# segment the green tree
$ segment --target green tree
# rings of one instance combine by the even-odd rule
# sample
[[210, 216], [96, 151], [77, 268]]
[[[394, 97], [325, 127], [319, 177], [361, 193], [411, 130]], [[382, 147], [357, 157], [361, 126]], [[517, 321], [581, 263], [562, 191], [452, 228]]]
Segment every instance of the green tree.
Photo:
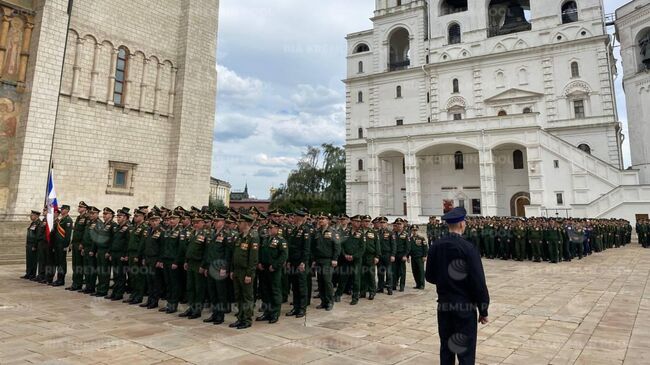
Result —
[[271, 198], [271, 208], [277, 208], [288, 211], [305, 208], [315, 213], [322, 211], [334, 214], [340, 214], [345, 212], [345, 152], [343, 148], [328, 144], [323, 144], [320, 148], [309, 146], [298, 163], [296, 169], [289, 174], [286, 184], [281, 185], [275, 192]]

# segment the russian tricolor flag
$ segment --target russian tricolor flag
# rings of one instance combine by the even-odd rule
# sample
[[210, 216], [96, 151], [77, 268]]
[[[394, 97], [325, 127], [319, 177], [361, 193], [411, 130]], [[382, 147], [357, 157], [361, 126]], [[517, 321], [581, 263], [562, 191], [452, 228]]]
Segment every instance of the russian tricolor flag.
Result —
[[47, 210], [46, 221], [46, 238], [49, 245], [51, 242], [51, 233], [54, 228], [54, 211], [58, 209], [58, 204], [55, 191], [53, 179], [53, 167], [51, 166], [50, 168], [47, 187], [46, 206]]

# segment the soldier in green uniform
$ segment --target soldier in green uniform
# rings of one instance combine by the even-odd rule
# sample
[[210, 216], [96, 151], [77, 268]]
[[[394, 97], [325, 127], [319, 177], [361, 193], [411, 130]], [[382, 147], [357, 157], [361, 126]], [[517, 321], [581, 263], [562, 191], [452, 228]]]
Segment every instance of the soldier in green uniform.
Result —
[[393, 282], [393, 263], [395, 262], [396, 248], [396, 244], [391, 231], [387, 228], [388, 220], [384, 217], [379, 218], [380, 226], [381, 227], [377, 233], [380, 241], [380, 250], [381, 254], [379, 262], [378, 277], [378, 293], [383, 293], [385, 288], [387, 289], [387, 294], [392, 296], [393, 292], [392, 290]]
[[205, 271], [201, 266], [203, 263], [206, 245], [209, 243], [210, 238], [206, 233], [204, 229], [204, 218], [197, 213], [192, 218], [193, 229], [187, 239], [187, 246], [185, 252], [184, 270], [186, 271], [186, 297], [188, 302], [188, 306], [187, 310], [179, 315], [179, 317], [186, 317], [190, 319], [200, 318], [204, 300], [205, 288], [206, 284]]
[[144, 295], [145, 285], [145, 278], [142, 263], [144, 242], [143, 237], [145, 232], [148, 228], [145, 219], [145, 212], [139, 209], [134, 212], [133, 224], [129, 228], [129, 238], [127, 249], [129, 273], [131, 292], [129, 299], [124, 302], [134, 305], [142, 303]]
[[26, 245], [26, 274], [20, 278], [31, 280], [36, 278], [37, 262], [37, 250], [39, 239], [41, 223], [40, 218], [40, 212], [32, 209], [30, 216], [30, 224], [27, 230]]
[[364, 215], [362, 221], [362, 227], [365, 238], [365, 250], [363, 255], [361, 277], [361, 298], [365, 298], [368, 293], [368, 300], [373, 300], [377, 291], [377, 277], [376, 268], [381, 256], [381, 245], [378, 233], [371, 225], [372, 220], [369, 215]]
[[288, 316], [296, 316], [296, 318], [301, 318], [305, 316], [307, 306], [309, 302], [308, 284], [308, 280], [311, 281], [311, 276], [309, 276], [312, 238], [314, 230], [310, 225], [306, 223], [306, 212], [300, 210], [295, 212], [294, 217], [295, 228], [288, 237], [288, 259], [286, 265], [291, 289], [293, 296], [292, 301], [293, 309], [286, 314]]
[[82, 289], [84, 281], [84, 258], [81, 252], [84, 232], [89, 220], [89, 215], [87, 212], [88, 205], [82, 201], [78, 205], [78, 215], [75, 221], [73, 228], [72, 243], [69, 250], [71, 251], [72, 261], [72, 285], [65, 290], [78, 291]]
[[73, 222], [69, 215], [70, 207], [67, 205], [61, 205], [61, 212], [58, 220], [51, 235], [53, 238], [53, 245], [56, 274], [56, 281], [52, 282], [52, 286], [61, 286], [65, 285], [65, 278], [67, 271], [67, 252], [71, 242], [73, 227]]
[[220, 324], [224, 322], [224, 317], [228, 307], [228, 285], [230, 264], [230, 260], [232, 253], [232, 244], [229, 230], [225, 228], [225, 216], [218, 214], [214, 217], [213, 223], [214, 225], [214, 232], [205, 249], [203, 263], [204, 274], [207, 278], [206, 285], [212, 308], [212, 315], [202, 322]]
[[526, 255], [526, 230], [522, 221], [517, 221], [519, 222], [514, 223], [512, 233], [514, 241], [514, 258], [518, 261], [523, 261]]
[[333, 297], [333, 290], [332, 275], [334, 270], [338, 265], [338, 258], [341, 252], [340, 235], [334, 228], [330, 227], [331, 218], [328, 214], [320, 213], [318, 217], [318, 228], [314, 234], [313, 247], [312, 251], [313, 255], [312, 259], [317, 273], [319, 294], [321, 302], [316, 309], [325, 309], [329, 311], [333, 309], [334, 304]]
[[143, 253], [142, 268], [146, 282], [148, 293], [148, 298], [146, 303], [140, 304], [140, 307], [150, 309], [157, 308], [161, 297], [163, 277], [162, 270], [163, 266], [160, 260], [160, 253], [163, 237], [163, 229], [161, 226], [161, 217], [153, 212], [148, 221], [149, 223], [142, 236], [143, 244]]
[[282, 268], [285, 266], [288, 256], [288, 245], [285, 239], [279, 234], [281, 227], [281, 223], [273, 219], [269, 224], [269, 240], [264, 244], [259, 246], [259, 261], [257, 265], [262, 276], [260, 279], [260, 287], [263, 303], [264, 313], [260, 316], [256, 318], [256, 321], [269, 321], [269, 323], [276, 323], [279, 318], [282, 301], [282, 278], [283, 272]]
[[348, 235], [341, 243], [341, 255], [343, 258], [342, 264], [338, 266], [340, 275], [339, 276], [340, 280], [335, 294], [334, 301], [339, 302], [345, 288], [351, 280], [352, 282], [352, 296], [351, 305], [357, 305], [360, 295], [361, 273], [362, 262], [365, 249], [365, 232], [361, 229], [362, 219], [361, 215], [355, 215], [351, 220], [351, 228]]
[[484, 244], [484, 253], [486, 258], [494, 259], [496, 254], [495, 249], [495, 240], [496, 230], [494, 225], [494, 221], [492, 219], [488, 219], [484, 224], [482, 228], [482, 241]]
[[85, 286], [82, 292], [88, 294], [94, 293], [95, 292], [97, 277], [97, 262], [95, 254], [92, 249], [93, 241], [91, 236], [95, 230], [97, 225], [101, 225], [102, 223], [99, 219], [99, 214], [100, 210], [93, 206], [88, 208], [89, 212], [89, 219], [84, 232], [82, 245], [80, 245], [82, 255], [84, 258], [84, 282]]
[[554, 221], [549, 221], [545, 229], [544, 234], [544, 239], [548, 246], [549, 254], [549, 258], [551, 263], [558, 263], [559, 259], [560, 252], [560, 248], [562, 241], [562, 235], [561, 230], [558, 223]]
[[112, 266], [114, 286], [112, 292], [107, 298], [115, 301], [122, 300], [126, 289], [126, 272], [128, 268], [128, 258], [127, 253], [129, 238], [130, 222], [129, 224], [130, 212], [129, 208], [124, 207], [117, 211], [116, 222], [117, 224], [113, 226], [112, 239], [109, 252], [109, 256]]
[[396, 245], [396, 252], [395, 261], [393, 264], [393, 272], [394, 278], [391, 289], [396, 290], [399, 281], [399, 291], [403, 292], [405, 287], [406, 273], [406, 264], [410, 250], [410, 241], [407, 233], [404, 228], [405, 221], [401, 218], [397, 218], [393, 224], [395, 231], [393, 235], [393, 239]]
[[48, 251], [49, 251], [49, 244], [47, 241], [47, 236], [44, 231], [47, 229], [46, 221], [47, 213], [47, 209], [43, 209], [42, 213], [43, 217], [40, 221], [40, 224], [44, 233], [42, 239], [38, 239], [37, 250], [37, 275], [34, 281], [41, 283], [47, 283], [49, 273], [48, 272], [48, 264], [47, 260], [50, 255]]
[[180, 240], [181, 234], [180, 217], [175, 211], [168, 214], [168, 228], [163, 232], [163, 236], [160, 257], [166, 291], [166, 299], [167, 303], [165, 307], [158, 310], [169, 314], [177, 312], [180, 296], [180, 279], [184, 272], [182, 268], [184, 262], [178, 261], [181, 256], [179, 252], [181, 249]]
[[541, 262], [542, 257], [543, 232], [539, 224], [536, 220], [528, 229], [527, 236], [532, 249], [533, 260], [536, 262]]
[[256, 231], [251, 229], [254, 219], [253, 217], [243, 214], [238, 219], [240, 235], [237, 238], [234, 243], [230, 274], [234, 284], [235, 298], [238, 304], [238, 310], [237, 321], [228, 326], [232, 328], [242, 329], [249, 328], [252, 324], [253, 310], [255, 303], [252, 284], [254, 283], [255, 271], [258, 261], [260, 239]]
[[416, 285], [413, 289], [425, 289], [425, 268], [424, 264], [428, 253], [428, 245], [426, 239], [418, 233], [418, 228], [416, 224], [411, 227], [413, 234], [411, 241], [411, 248], [409, 252], [409, 259], [411, 263], [412, 272]]
[[113, 220], [115, 212], [106, 206], [103, 210], [103, 222], [96, 225], [94, 230], [91, 234], [91, 238], [93, 245], [91, 249], [97, 260], [97, 284], [95, 296], [107, 296], [108, 294], [111, 272], [110, 255], [109, 251], [112, 240], [113, 232], [117, 224]]

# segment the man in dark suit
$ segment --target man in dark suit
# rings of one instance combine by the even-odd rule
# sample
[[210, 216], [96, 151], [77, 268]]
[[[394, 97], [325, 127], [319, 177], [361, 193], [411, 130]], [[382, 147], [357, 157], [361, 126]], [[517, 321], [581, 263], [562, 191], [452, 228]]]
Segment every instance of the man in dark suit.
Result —
[[478, 322], [484, 324], [488, 323], [488, 316], [489, 296], [479, 252], [474, 245], [462, 238], [466, 225], [465, 220], [466, 212], [464, 208], [455, 208], [441, 218], [449, 225], [449, 234], [442, 237], [431, 245], [426, 263], [426, 281], [436, 285], [438, 297], [438, 308], [437, 313], [440, 342], [440, 365], [454, 364], [456, 355], [461, 365], [475, 363], [475, 357], [477, 337], [477, 309], [478, 311]]

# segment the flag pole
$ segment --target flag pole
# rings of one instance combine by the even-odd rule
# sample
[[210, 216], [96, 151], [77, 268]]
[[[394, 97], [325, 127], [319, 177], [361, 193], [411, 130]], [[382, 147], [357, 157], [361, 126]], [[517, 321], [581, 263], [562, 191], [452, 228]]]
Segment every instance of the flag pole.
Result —
[[68, 0], [67, 12], [68, 18], [67, 17], [66, 34], [65, 39], [63, 56], [61, 66], [60, 74], [59, 89], [57, 95], [57, 103], [51, 141], [51, 148], [50, 152], [48, 169], [47, 180], [45, 186], [45, 191], [44, 206], [48, 205], [47, 204], [48, 194], [48, 187], [51, 173], [53, 169], [53, 156], [54, 142], [58, 117], [60, 102], [61, 91], [63, 80], [63, 76], [65, 63], [65, 59], [67, 52], [68, 39], [70, 27], [71, 16], [73, 5], [73, 0]]

